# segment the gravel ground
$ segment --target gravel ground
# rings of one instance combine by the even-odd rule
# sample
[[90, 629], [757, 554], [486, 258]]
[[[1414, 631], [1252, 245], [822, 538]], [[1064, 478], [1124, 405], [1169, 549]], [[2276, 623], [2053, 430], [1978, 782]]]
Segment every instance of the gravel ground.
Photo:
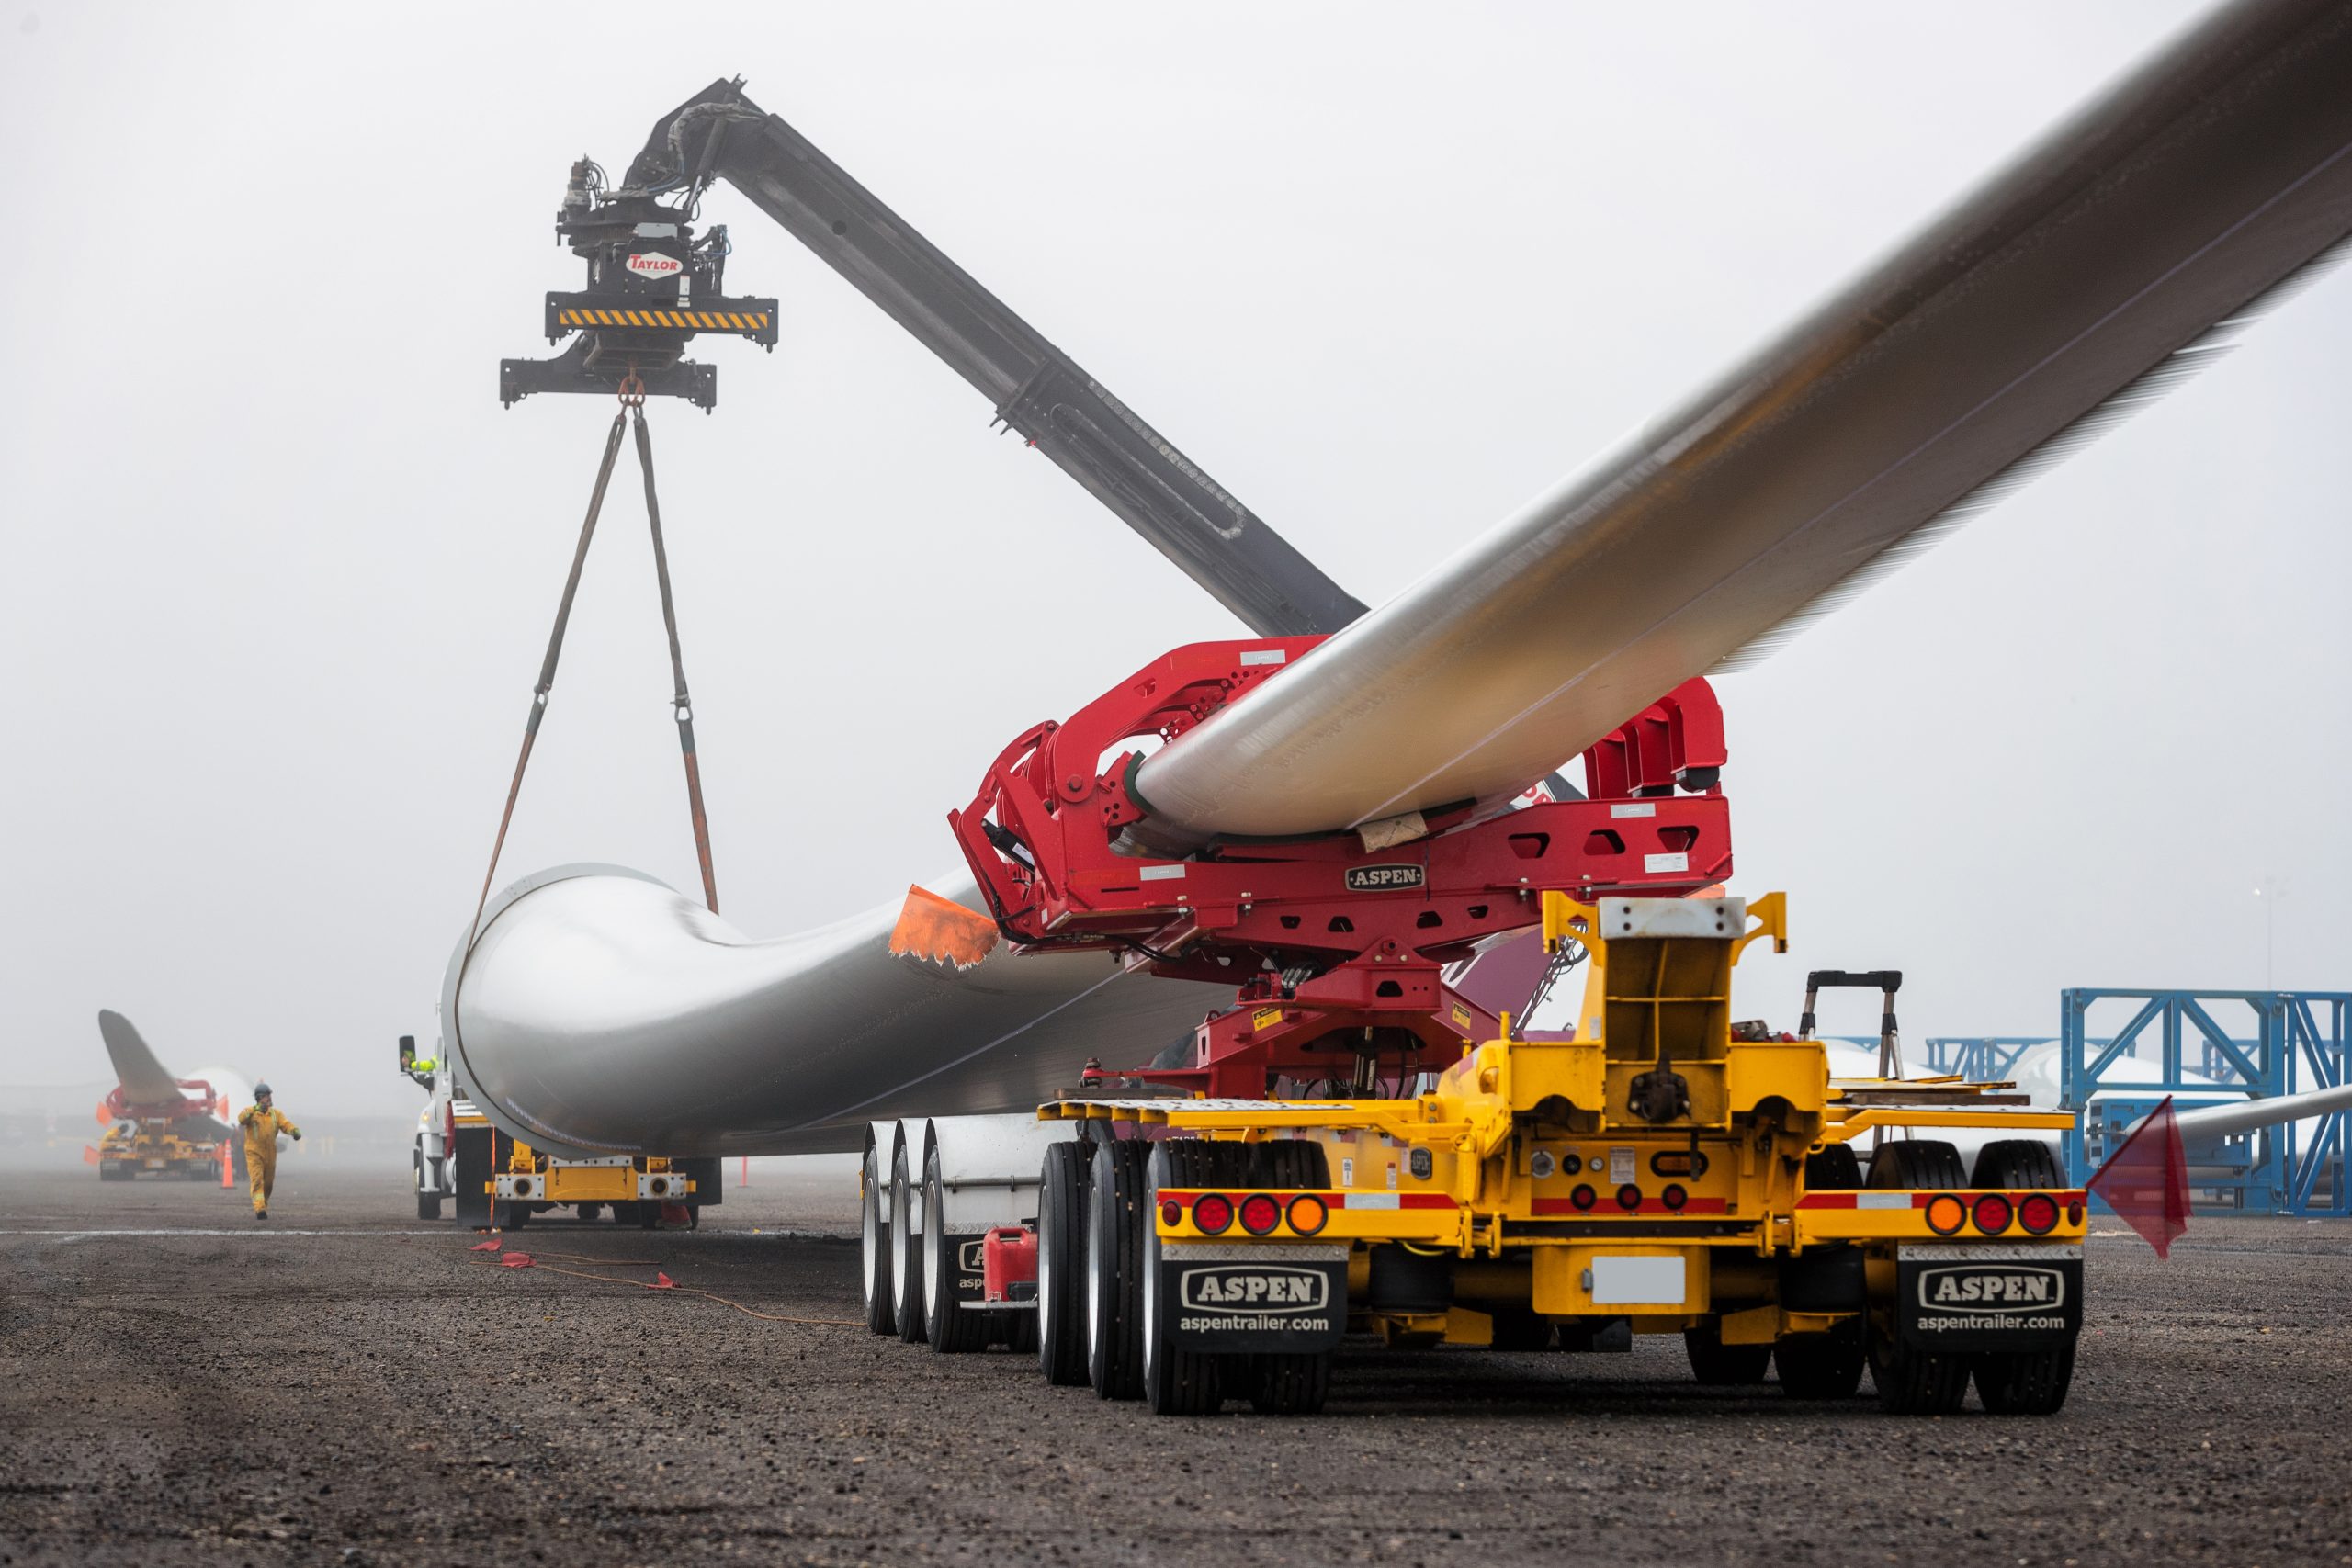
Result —
[[[9, 1173], [0, 1250], [0, 1563], [876, 1562], [1011, 1559], [1104, 1562], [2050, 1563], [2352, 1564], [2341, 1423], [2352, 1399], [2352, 1224], [2200, 1221], [2165, 1266], [2128, 1236], [2093, 1239], [2090, 1320], [2072, 1403], [2054, 1419], [1887, 1418], [1866, 1400], [1829, 1408], [1692, 1386], [1677, 1341], [1642, 1340], [1630, 1357], [1351, 1353], [1322, 1419], [1165, 1419], [1045, 1383], [1008, 1353], [945, 1359], [847, 1327], [758, 1320], [709, 1299], [486, 1265], [454, 1228], [413, 1220], [400, 1170], [308, 1169], [289, 1159], [267, 1228], [217, 1188], [103, 1187], [88, 1173]], [[515, 1247], [654, 1262], [677, 1280], [776, 1315], [849, 1318], [857, 1307], [848, 1165], [765, 1165], [695, 1235], [541, 1223], [509, 1239]]]

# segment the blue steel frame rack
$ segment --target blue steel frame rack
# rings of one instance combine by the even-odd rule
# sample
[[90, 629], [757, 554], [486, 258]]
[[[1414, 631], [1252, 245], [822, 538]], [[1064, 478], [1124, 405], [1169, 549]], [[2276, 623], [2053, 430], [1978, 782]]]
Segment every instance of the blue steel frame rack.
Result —
[[[2204, 1077], [2263, 1098], [2345, 1084], [2352, 992], [2144, 990], [2083, 987], [2062, 992], [2061, 1097], [2064, 1107], [2078, 1113], [2076, 1123], [2064, 1136], [2064, 1150], [2072, 1180], [2082, 1182], [2092, 1174], [2082, 1114], [2096, 1091], [2154, 1101], [2168, 1094], [2210, 1098], [2216, 1083], [2191, 1083], [2184, 1077], [2184, 1047], [2193, 1033]], [[2235, 1187], [2242, 1213], [2352, 1215], [2352, 1184], [2346, 1181], [2346, 1132], [2352, 1112], [2324, 1116], [2307, 1147], [2299, 1149], [2297, 1129], [2291, 1122], [2251, 1135], [2251, 1162]], [[2153, 1026], [2159, 1043], [2159, 1078], [2150, 1082], [2106, 1082], [2106, 1071], [2130, 1055]], [[2139, 1004], [2128, 1022], [2103, 1039], [2088, 1035], [2088, 1015], [2096, 1004], [2120, 1001]], [[2236, 1038], [2215, 1020], [2214, 1009], [2233, 1003], [2250, 1009], [2257, 1027], [2252, 1039]]]

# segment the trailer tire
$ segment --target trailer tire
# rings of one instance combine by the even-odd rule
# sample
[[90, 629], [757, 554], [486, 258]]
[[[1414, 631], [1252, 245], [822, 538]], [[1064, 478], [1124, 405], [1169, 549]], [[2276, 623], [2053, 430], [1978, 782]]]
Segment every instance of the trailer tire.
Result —
[[576, 1217], [580, 1222], [592, 1223], [601, 1218], [604, 1204], [597, 1202], [582, 1202], [576, 1205], [575, 1212]]
[[861, 1280], [864, 1294], [864, 1318], [870, 1334], [889, 1335], [897, 1330], [893, 1297], [888, 1208], [890, 1190], [888, 1173], [881, 1169], [881, 1147], [869, 1136], [863, 1158], [861, 1176]]
[[1489, 1348], [1498, 1352], [1515, 1353], [1549, 1351], [1556, 1347], [1555, 1326], [1549, 1317], [1524, 1307], [1497, 1307], [1492, 1314], [1492, 1336]]
[[1860, 1325], [1858, 1320], [1824, 1334], [1792, 1336], [1777, 1341], [1773, 1348], [1773, 1361], [1783, 1393], [1790, 1398], [1811, 1402], [1852, 1398], [1858, 1393], [1866, 1359]]
[[1862, 1187], [1862, 1174], [1857, 1153], [1850, 1144], [1839, 1143], [1826, 1145], [1805, 1156], [1804, 1185], [1807, 1190], [1849, 1190]]
[[418, 1219], [422, 1221], [437, 1221], [441, 1218], [442, 1200], [437, 1194], [431, 1194], [419, 1190], [416, 1195], [416, 1210]]
[[1134, 1399], [1142, 1393], [1141, 1317], [1141, 1238], [1150, 1220], [1143, 1203], [1148, 1144], [1134, 1140], [1116, 1140], [1101, 1145], [1096, 1151], [1088, 1197], [1088, 1233], [1084, 1249], [1086, 1325], [1089, 1382], [1102, 1399]]
[[[1980, 1400], [1987, 1413], [2008, 1416], [2048, 1416], [2062, 1408], [2068, 1394], [2075, 1360], [2075, 1343], [2071, 1339], [2060, 1346], [2040, 1350], [1979, 1353], [1973, 1359], [1973, 1376]], [[1969, 1184], [1973, 1188], [2062, 1190], [2067, 1183], [2052, 1145], [2040, 1140], [1999, 1140], [1980, 1149]]]
[[[1873, 1314], [1867, 1338], [1868, 1360], [1883, 1408], [1894, 1415], [1940, 1415], [1958, 1409], [1964, 1398], [1970, 1378], [1971, 1358], [1963, 1353], [1929, 1351], [1904, 1342]], [[1880, 1144], [1870, 1165], [1869, 1184], [1873, 1190], [1956, 1190], [1967, 1186], [1966, 1173], [1953, 1144], [1934, 1140], [1906, 1140]]]
[[1149, 1218], [1156, 1214], [1159, 1192], [1164, 1188], [1193, 1189], [1220, 1181], [1216, 1145], [1184, 1139], [1154, 1144], [1148, 1163], [1142, 1239], [1143, 1265], [1140, 1289], [1143, 1382], [1148, 1404], [1155, 1415], [1200, 1415], [1216, 1413], [1222, 1405], [1221, 1371], [1225, 1358], [1216, 1354], [1175, 1349], [1170, 1343], [1173, 1325], [1162, 1321], [1159, 1298], [1165, 1250]]
[[[1331, 1354], [1327, 1352], [1263, 1354], [1252, 1357], [1250, 1401], [1253, 1411], [1262, 1415], [1302, 1416], [1320, 1413], [1328, 1398]], [[1330, 1186], [1328, 1157], [1321, 1142], [1284, 1138], [1250, 1145], [1250, 1182], [1274, 1189], [1326, 1190]]]
[[1051, 1385], [1074, 1386], [1089, 1382], [1084, 1296], [1084, 1244], [1086, 1225], [1086, 1156], [1091, 1152], [1088, 1145], [1058, 1142], [1046, 1149], [1041, 1169], [1038, 1217], [1036, 1345], [1040, 1369]]
[[497, 1135], [493, 1128], [469, 1126], [458, 1128], [446, 1167], [452, 1174], [453, 1208], [458, 1224], [462, 1227], [485, 1230], [493, 1224], [492, 1205], [486, 1190], [495, 1168]]
[[967, 1353], [984, 1349], [990, 1340], [989, 1314], [966, 1308], [959, 1299], [956, 1283], [958, 1238], [947, 1232], [943, 1223], [945, 1208], [941, 1155], [935, 1140], [926, 1154], [923, 1176], [924, 1213], [929, 1220], [923, 1238], [923, 1309], [927, 1343], [937, 1353]]
[[904, 1343], [914, 1344], [927, 1342], [920, 1282], [922, 1193], [910, 1178], [906, 1136], [903, 1131], [892, 1162], [890, 1229], [893, 1302], [897, 1333]]
[[1683, 1336], [1687, 1354], [1695, 1380], [1702, 1386], [1723, 1387], [1759, 1384], [1766, 1381], [1775, 1348], [1770, 1344], [1726, 1346], [1722, 1342], [1720, 1320], [1712, 1321], [1685, 1330]]

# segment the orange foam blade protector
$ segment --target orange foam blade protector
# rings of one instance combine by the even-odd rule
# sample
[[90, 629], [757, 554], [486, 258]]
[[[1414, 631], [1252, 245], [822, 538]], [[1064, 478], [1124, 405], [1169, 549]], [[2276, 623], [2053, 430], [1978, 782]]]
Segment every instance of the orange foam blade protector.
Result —
[[899, 916], [892, 931], [888, 950], [893, 955], [950, 964], [961, 970], [978, 965], [993, 951], [1001, 937], [992, 919], [917, 886], [910, 886]]

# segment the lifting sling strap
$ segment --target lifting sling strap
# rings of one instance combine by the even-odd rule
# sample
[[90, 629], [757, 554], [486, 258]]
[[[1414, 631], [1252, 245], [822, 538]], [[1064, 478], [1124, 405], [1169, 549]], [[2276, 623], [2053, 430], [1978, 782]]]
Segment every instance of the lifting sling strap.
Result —
[[609, 431], [576, 547], [560, 600], [468, 942], [469, 951], [480, 933], [480, 923], [556, 675], [570, 615], [621, 445], [625, 424], [634, 420], [636, 447], [642, 475], [659, 589], [673, 677], [673, 713], [678, 725], [693, 830], [707, 906], [715, 915], [718, 910], [707, 815], [702, 794], [689, 692], [684, 668], [657, 497], [649, 432], [643, 411], [644, 394], [634, 375], [622, 384], [621, 404]]

